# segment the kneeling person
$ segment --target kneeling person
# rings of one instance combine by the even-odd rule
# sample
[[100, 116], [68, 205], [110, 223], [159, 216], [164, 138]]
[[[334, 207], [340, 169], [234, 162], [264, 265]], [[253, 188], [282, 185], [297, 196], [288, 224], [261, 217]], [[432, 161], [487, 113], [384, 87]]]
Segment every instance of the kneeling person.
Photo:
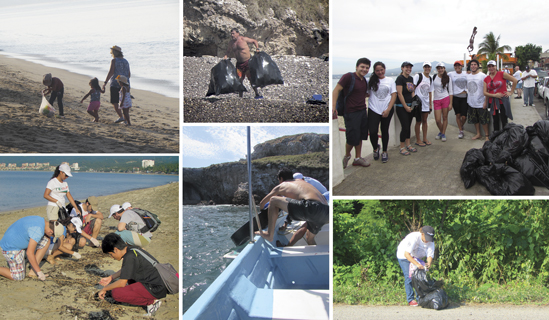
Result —
[[[98, 294], [98, 298], [105, 299], [112, 303], [124, 303], [132, 305], [143, 306], [147, 307], [147, 315], [153, 315], [160, 306], [161, 302], [159, 299], [164, 298], [167, 294], [167, 290], [157, 269], [148, 261], [142, 255], [142, 253], [147, 255], [151, 258], [156, 261], [156, 259], [142, 249], [134, 246], [128, 246], [119, 235], [112, 233], [106, 236], [102, 243], [102, 249], [104, 253], [108, 253], [112, 258], [118, 261], [122, 260], [122, 268], [111, 276], [101, 279], [99, 284], [105, 286]], [[115, 282], [111, 283], [115, 278], [120, 278]], [[139, 249], [140, 253], [133, 249]]]
[[98, 209], [98, 202], [96, 196], [92, 196], [87, 198], [85, 202], [78, 204], [81, 213], [81, 215], [73, 208], [70, 213], [70, 217], [79, 217], [82, 221], [82, 230], [79, 232], [83, 238], [81, 238], [80, 247], [82, 247], [86, 244], [86, 240], [82, 239], [84, 238], [88, 240], [92, 243], [95, 248], [100, 246], [97, 238], [99, 234], [104, 217], [102, 213], [93, 209]]
[[144, 247], [150, 243], [152, 237], [152, 233], [148, 231], [144, 233], [140, 231], [146, 226], [140, 215], [130, 209], [127, 209], [117, 204], [110, 207], [110, 216], [119, 221], [116, 232], [127, 244]]

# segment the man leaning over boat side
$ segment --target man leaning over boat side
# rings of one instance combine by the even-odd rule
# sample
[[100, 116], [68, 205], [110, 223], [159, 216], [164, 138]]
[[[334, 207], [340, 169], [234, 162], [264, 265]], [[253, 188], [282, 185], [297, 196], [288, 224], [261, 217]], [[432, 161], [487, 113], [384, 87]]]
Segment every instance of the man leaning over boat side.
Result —
[[268, 228], [267, 233], [261, 230], [255, 233], [260, 235], [268, 241], [273, 241], [277, 217], [280, 209], [287, 212], [289, 216], [292, 220], [303, 221], [307, 222], [306, 242], [310, 245], [316, 245], [314, 238], [321, 229], [323, 225], [329, 222], [329, 207], [325, 198], [314, 186], [300, 179], [294, 179], [291, 171], [287, 168], [282, 168], [278, 173], [278, 177], [280, 184], [274, 187], [271, 192], [264, 197], [259, 204], [261, 208], [269, 201], [268, 216]]
[[141, 233], [139, 230], [145, 226], [145, 224], [140, 216], [129, 208], [129, 206], [126, 208], [116, 204], [112, 206], [111, 205], [109, 218], [112, 217], [119, 221], [116, 233], [129, 245], [133, 245], [141, 247], [145, 247], [150, 243], [152, 236], [151, 232]]

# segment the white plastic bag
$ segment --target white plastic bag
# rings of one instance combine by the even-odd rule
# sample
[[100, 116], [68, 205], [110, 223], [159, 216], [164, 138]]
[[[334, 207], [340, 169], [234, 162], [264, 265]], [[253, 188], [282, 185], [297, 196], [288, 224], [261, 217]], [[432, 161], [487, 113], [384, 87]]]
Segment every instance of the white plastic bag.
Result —
[[43, 94], [43, 97], [41, 105], [39, 109], [39, 113], [48, 117], [49, 118], [53, 117], [55, 114], [55, 109], [51, 106]]

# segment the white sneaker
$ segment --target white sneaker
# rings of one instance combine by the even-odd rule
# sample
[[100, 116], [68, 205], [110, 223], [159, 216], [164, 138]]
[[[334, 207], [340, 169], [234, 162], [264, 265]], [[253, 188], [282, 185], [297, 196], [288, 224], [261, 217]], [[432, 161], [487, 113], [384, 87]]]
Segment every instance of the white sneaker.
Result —
[[464, 134], [463, 131], [460, 131], [458, 137], [458, 139], [463, 139], [464, 138]]
[[533, 107], [535, 107], [535, 104], [530, 105]]
[[118, 118], [120, 119], [115, 120], [114, 124], [115, 123], [119, 123], [125, 121], [123, 117]]
[[161, 301], [159, 300], [155, 300], [153, 304], [149, 305], [147, 305], [147, 314], [144, 316], [153, 316], [160, 307], [161, 303]]

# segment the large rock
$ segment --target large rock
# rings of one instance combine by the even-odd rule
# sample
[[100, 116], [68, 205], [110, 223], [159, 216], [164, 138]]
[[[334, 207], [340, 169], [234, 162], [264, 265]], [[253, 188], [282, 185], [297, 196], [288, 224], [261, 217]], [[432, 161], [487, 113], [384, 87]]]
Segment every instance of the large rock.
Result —
[[296, 155], [314, 152], [323, 152], [328, 149], [329, 141], [329, 134], [323, 134], [305, 133], [300, 135], [285, 136], [256, 145], [252, 154], [252, 160], [258, 159], [266, 157], [285, 155]]
[[328, 0], [323, 0], [309, 4], [301, 1], [285, 1], [283, 5], [279, 1], [237, 0], [184, 0], [183, 36], [185, 56], [200, 56], [205, 55], [224, 56], [230, 37], [231, 28], [237, 28], [241, 35], [255, 39], [260, 43], [260, 49], [270, 54], [289, 55], [321, 56], [329, 51], [329, 4]]

